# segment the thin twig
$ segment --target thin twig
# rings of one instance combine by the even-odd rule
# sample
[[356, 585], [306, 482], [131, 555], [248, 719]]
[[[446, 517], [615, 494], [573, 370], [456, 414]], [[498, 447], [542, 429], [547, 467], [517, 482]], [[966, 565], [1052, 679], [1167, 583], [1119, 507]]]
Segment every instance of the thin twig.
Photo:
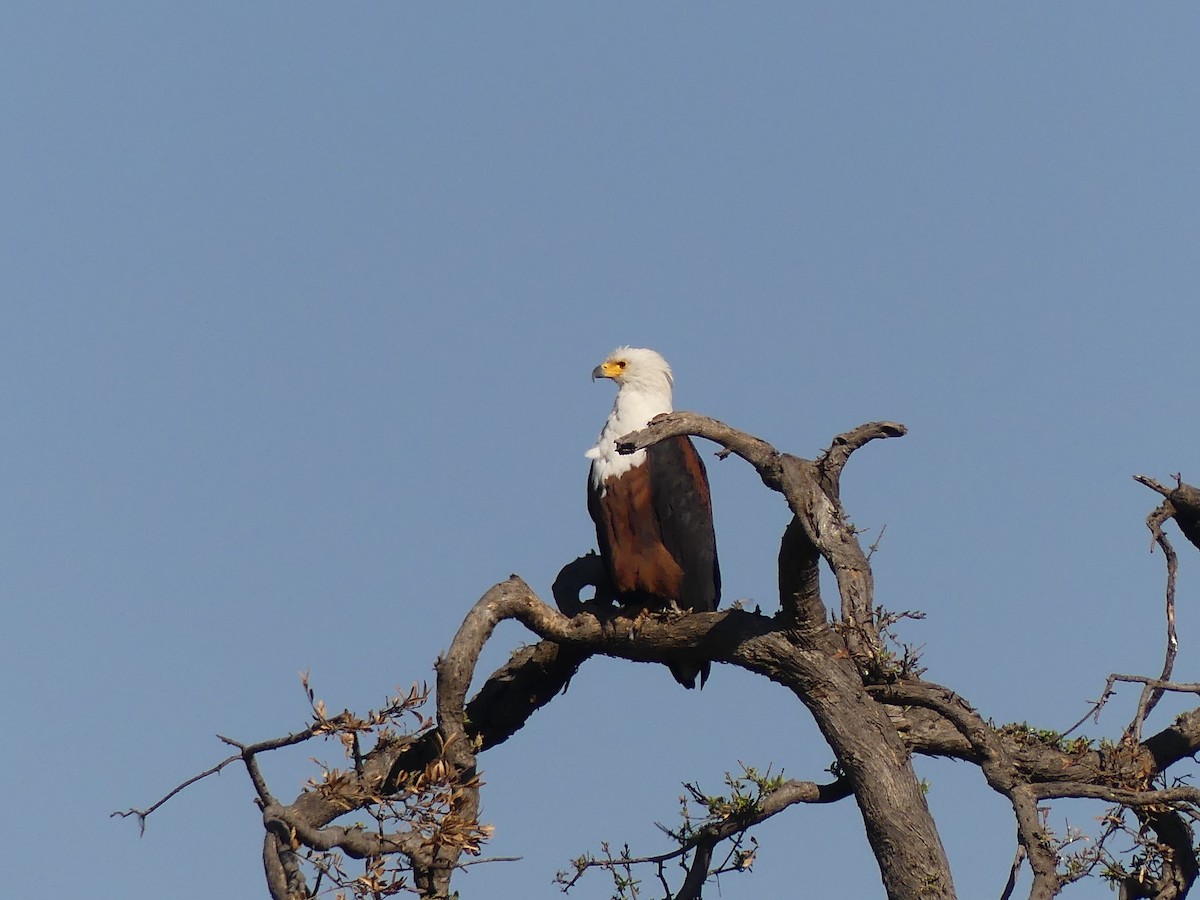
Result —
[[886, 522], [880, 529], [879, 533], [874, 542], [868, 547], [867, 559], [869, 562], [879, 547], [885, 534], [887, 526]]
[[[1169, 681], [1178, 649], [1175, 611], [1176, 579], [1178, 564], [1177, 555], [1160, 525], [1174, 514], [1174, 508], [1168, 499], [1148, 516], [1146, 522], [1155, 543], [1162, 548], [1166, 561], [1167, 572], [1165, 594], [1166, 598], [1165, 611], [1167, 634], [1165, 655], [1162, 673], [1157, 681], [1164, 682]], [[1163, 695], [1163, 689], [1147, 683], [1140, 697], [1136, 714], [1126, 733], [1133, 742], [1140, 741], [1141, 731], [1146, 718], [1158, 703]]]
[[525, 858], [521, 856], [502, 856], [500, 857], [489, 857], [458, 863], [458, 868], [463, 869], [473, 866], [498, 862], [514, 862], [521, 861]]
[[240, 753], [227, 758], [211, 768], [188, 779], [178, 785], [155, 803], [144, 810], [133, 808], [123, 811], [114, 811], [109, 817], [121, 817], [136, 816], [139, 821], [140, 834], [144, 835], [146, 820], [151, 814], [189, 786], [213, 774], [219, 773], [224, 767], [242, 758]]
[[1099, 720], [1099, 713], [1113, 695], [1113, 686], [1114, 676], [1110, 675], [1099, 699], [1093, 702], [1092, 706], [1083, 717], [1070, 727], [1060, 732], [1061, 737], [1065, 738], [1079, 728], [1090, 718], [1094, 717], [1094, 721], [1098, 724]]
[[[844, 778], [827, 784], [799, 781], [787, 781], [759, 799], [756, 810], [704, 825], [680, 842], [680, 846], [661, 854], [638, 857], [622, 857], [619, 861], [621, 865], [661, 864], [683, 857], [694, 849], [699, 854], [705, 848], [707, 860], [711, 860], [712, 850], [719, 842], [736, 835], [742, 835], [750, 828], [770, 818], [797, 803], [821, 804], [835, 802], [850, 796], [850, 786]], [[563, 885], [567, 890], [575, 884], [585, 871], [592, 868], [610, 868], [618, 860], [610, 859], [588, 859], [577, 865], [576, 875]], [[689, 868], [689, 874], [697, 869], [694, 861]], [[681, 890], [679, 897], [688, 896]]]
[[999, 900], [1010, 900], [1023, 862], [1027, 856], [1027, 852], [1023, 844], [1018, 843], [1007, 881]]

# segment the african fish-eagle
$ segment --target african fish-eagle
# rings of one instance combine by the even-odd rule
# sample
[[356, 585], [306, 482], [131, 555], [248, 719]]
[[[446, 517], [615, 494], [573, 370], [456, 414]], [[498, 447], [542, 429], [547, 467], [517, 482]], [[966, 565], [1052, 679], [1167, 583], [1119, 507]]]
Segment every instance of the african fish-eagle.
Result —
[[[621, 604], [709, 612], [717, 609], [720, 593], [720, 576], [706, 468], [687, 435], [670, 438], [628, 455], [617, 454], [616, 439], [646, 426], [654, 416], [672, 411], [672, 371], [663, 356], [650, 349], [619, 347], [592, 374], [592, 378], [609, 378], [619, 386], [615, 402], [596, 444], [586, 455], [591, 459], [587, 506], [596, 526], [600, 554]], [[697, 674], [702, 688], [711, 670], [709, 661], [670, 664], [672, 675], [686, 688], [694, 688]]]

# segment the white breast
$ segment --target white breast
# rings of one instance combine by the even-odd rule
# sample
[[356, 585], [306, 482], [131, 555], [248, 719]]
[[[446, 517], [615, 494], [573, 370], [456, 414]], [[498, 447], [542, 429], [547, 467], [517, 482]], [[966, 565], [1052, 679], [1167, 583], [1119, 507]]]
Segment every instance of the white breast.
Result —
[[590, 478], [593, 488], [603, 490], [604, 482], [609, 478], [618, 476], [645, 462], [646, 450], [640, 450], [628, 455], [618, 454], [616, 448], [617, 439], [646, 426], [651, 419], [660, 414], [672, 411], [671, 400], [669, 392], [664, 396], [660, 393], [637, 393], [621, 390], [618, 394], [612, 410], [599, 436], [596, 446], [588, 450], [585, 455], [592, 460]]

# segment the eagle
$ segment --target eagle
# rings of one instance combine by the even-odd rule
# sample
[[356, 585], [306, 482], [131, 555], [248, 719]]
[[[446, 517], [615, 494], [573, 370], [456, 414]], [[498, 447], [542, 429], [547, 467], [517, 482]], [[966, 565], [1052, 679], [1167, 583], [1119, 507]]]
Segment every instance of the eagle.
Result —
[[[592, 373], [592, 379], [609, 378], [619, 386], [616, 399], [595, 446], [585, 454], [591, 461], [587, 504], [596, 528], [601, 558], [621, 605], [704, 612], [716, 610], [720, 595], [720, 575], [707, 474], [701, 458], [687, 435], [670, 438], [628, 455], [617, 454], [616, 439], [646, 426], [655, 416], [672, 411], [672, 370], [664, 358], [653, 349], [618, 347]], [[698, 674], [702, 688], [710, 672], [710, 661], [672, 663], [669, 667], [676, 680], [686, 688], [694, 688]]]

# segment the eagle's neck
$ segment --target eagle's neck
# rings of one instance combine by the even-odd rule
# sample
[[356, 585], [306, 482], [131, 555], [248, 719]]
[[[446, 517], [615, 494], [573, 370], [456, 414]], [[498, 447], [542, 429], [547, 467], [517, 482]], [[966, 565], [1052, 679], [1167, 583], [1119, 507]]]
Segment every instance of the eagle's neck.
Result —
[[648, 388], [639, 384], [637, 390], [626, 384], [618, 392], [612, 409], [599, 436], [597, 444], [587, 455], [592, 459], [591, 481], [594, 488], [602, 490], [605, 481], [609, 478], [618, 476], [645, 462], [646, 450], [640, 450], [628, 455], [619, 455], [616, 450], [616, 440], [633, 431], [643, 428], [654, 416], [673, 411], [670, 384], [661, 387]]

